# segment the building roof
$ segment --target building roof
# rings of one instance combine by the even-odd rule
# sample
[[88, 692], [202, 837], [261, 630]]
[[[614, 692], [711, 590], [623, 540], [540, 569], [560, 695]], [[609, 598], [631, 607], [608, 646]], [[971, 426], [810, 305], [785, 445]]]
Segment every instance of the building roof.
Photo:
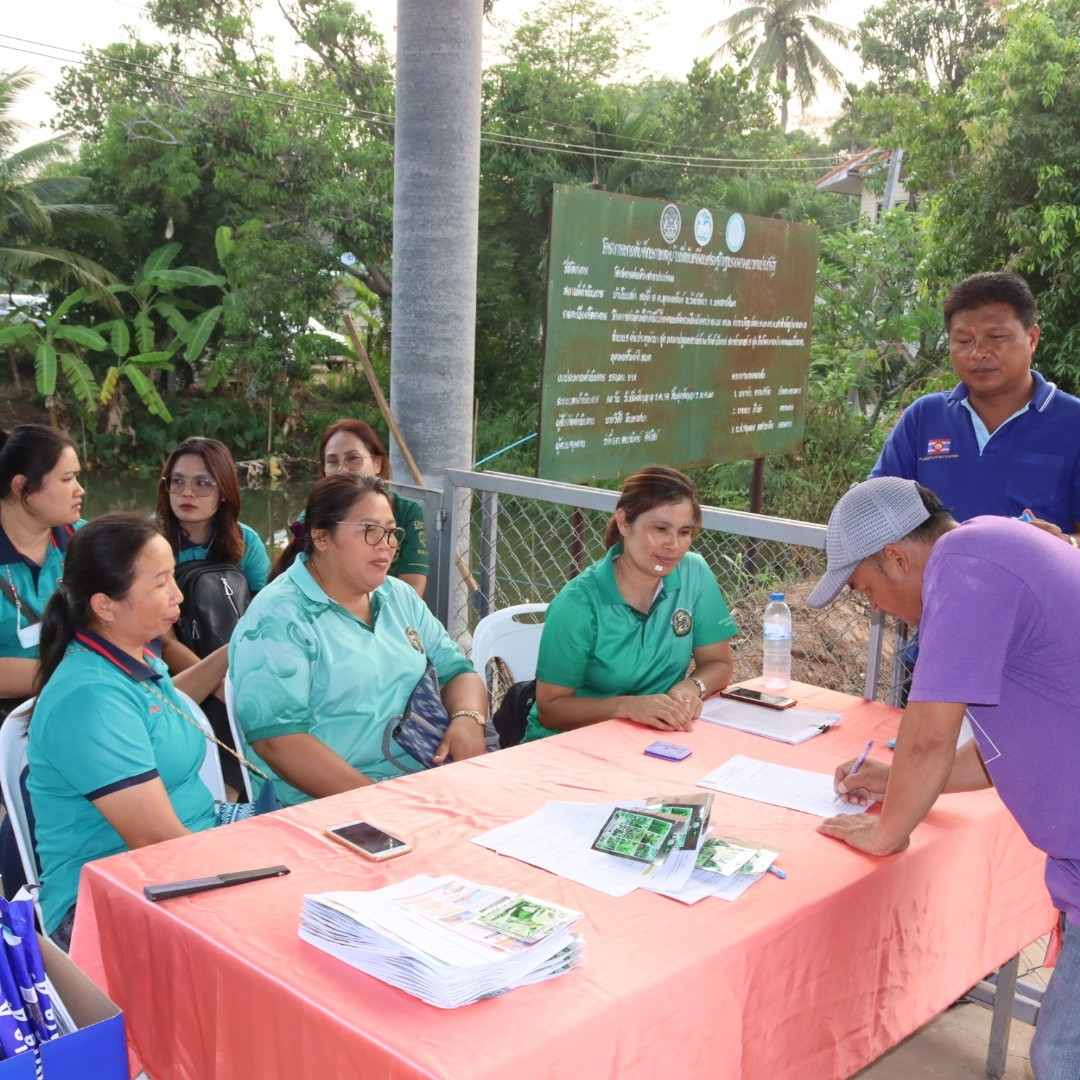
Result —
[[[861, 196], [863, 189], [863, 178], [871, 170], [886, 166], [891, 157], [891, 150], [884, 148], [870, 148], [850, 158], [814, 182], [816, 190], [856, 196]], [[904, 172], [904, 162], [901, 166], [901, 180]]]

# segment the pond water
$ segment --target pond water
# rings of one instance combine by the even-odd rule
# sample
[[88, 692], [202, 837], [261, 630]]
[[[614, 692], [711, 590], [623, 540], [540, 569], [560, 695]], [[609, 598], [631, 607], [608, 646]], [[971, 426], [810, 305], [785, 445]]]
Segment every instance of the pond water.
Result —
[[[241, 521], [258, 533], [273, 555], [286, 540], [288, 524], [296, 519], [316, 478], [303, 476], [259, 488], [241, 486]], [[89, 519], [114, 510], [134, 511], [150, 514], [156, 508], [157, 476], [135, 476], [129, 473], [117, 474], [101, 469], [83, 473], [81, 481], [86, 490], [83, 503], [83, 516]]]

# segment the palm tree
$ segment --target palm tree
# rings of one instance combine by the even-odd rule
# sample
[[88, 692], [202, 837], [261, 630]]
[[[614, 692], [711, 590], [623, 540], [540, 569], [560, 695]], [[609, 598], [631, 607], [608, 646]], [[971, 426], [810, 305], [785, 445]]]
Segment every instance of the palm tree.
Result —
[[706, 29], [705, 36], [724, 30], [729, 35], [709, 59], [714, 59], [726, 50], [742, 45], [754, 47], [749, 62], [760, 81], [772, 77], [783, 93], [781, 109], [781, 129], [786, 132], [788, 118], [788, 96], [793, 93], [805, 109], [817, 94], [816, 71], [831, 87], [841, 88], [841, 73], [826, 56], [811, 34], [845, 47], [853, 37], [851, 31], [818, 15], [827, 5], [827, 0], [765, 0], [759, 3], [752, 3]]
[[93, 295], [115, 308], [115, 301], [106, 291], [106, 286], [117, 280], [105, 267], [62, 246], [59, 234], [71, 230], [99, 232], [113, 228], [114, 218], [108, 208], [78, 202], [89, 182], [82, 177], [42, 175], [68, 154], [68, 140], [61, 135], [15, 150], [23, 125], [11, 115], [15, 97], [33, 83], [33, 77], [25, 68], [12, 73], [0, 73], [0, 282], [10, 289], [23, 280], [47, 286], [73, 284], [86, 288]]

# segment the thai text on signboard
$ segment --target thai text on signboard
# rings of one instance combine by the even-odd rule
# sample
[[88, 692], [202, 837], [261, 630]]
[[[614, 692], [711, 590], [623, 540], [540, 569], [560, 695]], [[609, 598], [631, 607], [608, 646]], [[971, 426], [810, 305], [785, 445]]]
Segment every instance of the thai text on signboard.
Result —
[[591, 190], [556, 185], [553, 206], [537, 471], [542, 478], [572, 482], [617, 477], [650, 462], [684, 467], [795, 452], [801, 445], [805, 423], [812, 309], [816, 277], [817, 230], [809, 226]]

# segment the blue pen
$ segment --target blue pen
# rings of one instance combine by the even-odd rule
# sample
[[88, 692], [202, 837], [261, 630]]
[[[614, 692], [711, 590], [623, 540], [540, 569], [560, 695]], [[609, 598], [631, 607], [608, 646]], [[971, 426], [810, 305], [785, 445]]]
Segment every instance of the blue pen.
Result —
[[788, 874], [774, 865], [775, 864], [770, 864], [767, 870], [782, 879], [787, 879]]
[[[870, 751], [874, 745], [874, 740], [869, 740], [861, 754], [857, 758], [845, 779], [849, 778], [855, 774], [863, 765]], [[839, 801], [842, 793], [838, 792], [835, 796], [834, 801]]]
[[1029, 511], [1025, 510], [1019, 517], [1018, 520], [1025, 522], [1030, 522], [1034, 520], [1033, 515]]

